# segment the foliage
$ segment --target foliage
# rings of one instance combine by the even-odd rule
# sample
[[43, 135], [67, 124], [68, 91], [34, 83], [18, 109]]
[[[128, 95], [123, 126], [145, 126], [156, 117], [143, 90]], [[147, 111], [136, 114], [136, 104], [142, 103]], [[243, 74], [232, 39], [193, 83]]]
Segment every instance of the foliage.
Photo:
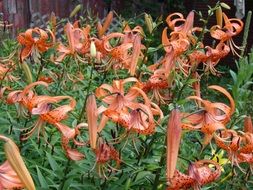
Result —
[[[229, 19], [220, 7], [225, 4], [217, 3], [215, 7], [210, 7], [207, 18], [203, 18], [201, 13], [190, 12], [186, 18], [180, 12], [169, 15], [166, 20], [166, 27], [159, 34], [163, 21], [159, 19], [154, 20], [149, 14], [144, 14], [140, 23], [132, 18], [125, 20], [120, 16], [121, 26], [117, 31], [107, 32], [114, 17], [111, 11], [102, 23], [90, 15], [72, 23], [68, 20], [57, 21], [53, 14], [47, 29], [33, 28], [19, 34], [16, 40], [7, 39], [1, 42], [0, 61], [0, 107], [0, 139], [5, 141], [7, 136], [16, 142], [37, 189], [126, 189], [177, 189], [182, 188], [205, 189], [252, 188], [253, 129], [251, 119], [246, 120], [247, 116], [252, 116], [252, 104], [253, 52], [239, 59], [236, 72], [225, 67], [217, 67], [218, 62], [231, 52], [237, 57], [239, 47], [234, 44], [232, 40], [243, 29], [243, 23], [238, 19]], [[18, 181], [20, 176], [16, 169], [11, 168], [16, 181], [10, 181], [14, 187], [27, 187], [26, 183]], [[216, 15], [219, 24], [208, 29], [208, 20]], [[214, 41], [214, 46], [206, 46], [203, 40], [206, 35], [210, 35]], [[9, 154], [0, 150], [0, 162], [10, 161]], [[0, 189], [8, 188], [1, 175], [10, 175], [2, 172], [0, 164]], [[198, 28], [193, 26], [195, 16], [204, 23]], [[64, 34], [57, 34], [60, 23], [64, 23]], [[19, 155], [17, 148], [12, 151]], [[1, 147], [7, 142], [1, 142]], [[70, 19], [74, 18], [73, 11]], [[224, 19], [224, 24], [219, 23]], [[144, 22], [143, 26], [137, 25]], [[230, 90], [231, 94], [226, 89]]]

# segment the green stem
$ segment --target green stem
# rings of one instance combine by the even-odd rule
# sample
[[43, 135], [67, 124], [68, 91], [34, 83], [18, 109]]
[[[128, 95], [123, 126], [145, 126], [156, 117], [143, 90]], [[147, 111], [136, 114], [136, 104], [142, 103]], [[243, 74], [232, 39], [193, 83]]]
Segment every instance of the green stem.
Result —
[[184, 89], [187, 85], [187, 84], [191, 77], [191, 71], [190, 71], [186, 80], [181, 88], [178, 93], [177, 100], [177, 101], [180, 100], [182, 93]]
[[83, 105], [82, 110], [80, 114], [78, 119], [78, 123], [81, 122], [82, 119], [86, 109], [86, 105], [87, 99], [90, 93], [90, 89], [92, 81], [93, 74], [94, 68], [94, 61], [93, 59], [91, 60], [92, 64], [91, 72], [90, 74], [88, 86], [86, 92], [85, 100]]
[[[159, 184], [160, 181], [159, 181], [161, 173], [162, 168], [163, 168], [166, 157], [166, 149], [164, 146], [162, 153], [159, 163], [159, 167], [156, 171], [155, 178], [152, 190], [157, 190], [157, 188]], [[167, 142], [167, 138], [164, 138], [164, 144], [166, 147]]]
[[44, 67], [44, 64], [41, 57], [40, 61], [40, 65], [39, 70], [36, 77], [36, 81], [38, 81], [40, 75]]
[[[145, 62], [146, 64], [146, 61], [145, 61], [148, 55], [148, 50], [151, 44], [150, 45], [151, 41], [152, 40], [146, 40], [148, 41], [147, 44], [143, 59], [142, 60], [139, 66], [140, 70]], [[140, 71], [137, 75], [137, 77], [138, 79], [140, 75]], [[152, 33], [150, 36], [152, 37]]]
[[8, 73], [12, 70], [10, 69], [14, 69], [13, 68], [12, 64], [10, 68], [8, 68], [8, 69], [4, 74], [0, 82], [0, 90], [2, 88], [3, 82]]
[[59, 187], [58, 190], [62, 190], [64, 186], [65, 182], [67, 178], [67, 173], [68, 175], [71, 160], [69, 158], [68, 160], [65, 167], [64, 171], [64, 175], [62, 179], [62, 182]]
[[243, 38], [242, 49], [240, 56], [243, 57], [244, 55], [247, 43], [248, 36], [249, 32], [251, 19], [252, 15], [252, 11], [248, 11], [248, 12], [245, 25]]
[[[94, 60], [91, 60], [92, 64], [91, 73], [90, 72], [90, 77], [88, 85], [86, 92], [86, 95], [82, 110], [80, 114], [78, 119], [78, 123], [80, 123], [84, 114], [86, 106], [86, 104], [89, 93], [91, 85], [92, 79], [94, 68]], [[66, 178], [69, 171], [71, 161], [69, 158], [68, 160], [65, 167], [64, 171], [64, 175], [63, 176], [61, 185], [59, 186], [58, 190], [62, 190], [64, 186], [65, 182], [67, 178]]]
[[54, 93], [56, 96], [59, 90], [61, 91], [61, 88], [62, 80], [64, 76], [66, 71], [65, 66], [63, 66], [62, 72], [58, 81], [57, 86]]

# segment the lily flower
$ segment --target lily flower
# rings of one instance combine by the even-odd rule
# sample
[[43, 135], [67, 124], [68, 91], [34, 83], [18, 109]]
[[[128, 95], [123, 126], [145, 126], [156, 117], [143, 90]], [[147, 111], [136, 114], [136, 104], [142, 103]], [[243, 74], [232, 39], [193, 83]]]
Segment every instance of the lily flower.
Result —
[[155, 99], [158, 103], [160, 103], [165, 104], [166, 102], [167, 101], [171, 99], [171, 95], [170, 94], [169, 89], [171, 85], [173, 78], [169, 76], [167, 79], [165, 69], [158, 69], [154, 71], [153, 75], [151, 75], [147, 82], [144, 83], [142, 89], [145, 93], [151, 92], [152, 94], [150, 98], [151, 101]]
[[[200, 190], [201, 186], [212, 182], [218, 179], [221, 173], [221, 168], [219, 164], [211, 160], [201, 160], [190, 164], [190, 165], [188, 169], [188, 175], [182, 173], [177, 170], [175, 172], [173, 178], [168, 181], [168, 186], [170, 186], [166, 189], [169, 190], [188, 189], [192, 187], [195, 190]], [[214, 170], [208, 166], [213, 165], [215, 169]]]
[[[121, 68], [128, 69], [130, 73], [130, 75], [134, 75], [137, 67], [138, 60], [144, 57], [142, 51], [140, 50], [145, 49], [145, 47], [141, 42], [143, 34], [143, 32], [142, 28], [138, 26], [131, 30], [129, 26], [126, 26], [123, 32], [124, 33], [115, 32], [117, 33], [111, 33], [107, 35], [103, 35], [102, 37], [98, 39], [94, 38], [93, 39], [95, 43], [97, 52], [100, 57], [99, 60], [101, 60], [105, 63], [104, 65], [100, 65], [100, 67], [105, 67], [105, 70], [108, 70], [111, 66], [115, 69]], [[112, 45], [111, 40], [113, 39], [118, 42], [117, 43]]]
[[162, 36], [162, 43], [164, 48], [166, 52], [166, 54], [162, 62], [163, 64], [163, 66], [166, 71], [167, 75], [168, 75], [173, 68], [175, 68], [175, 64], [176, 60], [178, 60], [180, 55], [181, 55], [189, 48], [190, 44], [190, 43], [186, 37], [183, 34], [179, 33], [178, 34], [174, 33], [174, 35], [172, 32], [170, 39], [168, 38], [167, 33], [167, 29], [166, 27], [163, 31]]
[[210, 31], [211, 36], [216, 39], [221, 41], [222, 42], [227, 42], [227, 43], [231, 50], [233, 54], [237, 55], [239, 58], [240, 56], [235, 49], [240, 50], [242, 49], [236, 45], [235, 44], [232, 38], [237, 35], [242, 31], [244, 23], [239, 19], [234, 19], [236, 18], [228, 19], [228, 18], [224, 12], [223, 14], [224, 24], [223, 29], [220, 25], [216, 25], [211, 28]]
[[180, 63], [178, 65], [179, 69], [181, 69], [186, 73], [184, 70], [184, 66], [185, 64], [180, 62], [184, 62], [183, 58], [181, 58], [181, 55], [188, 50], [191, 44], [193, 38], [192, 31], [193, 33], [194, 12], [190, 12], [185, 20], [183, 16], [181, 13], [175, 13], [171, 14], [167, 17], [166, 21], [169, 27], [172, 31], [170, 34], [170, 38], [168, 38], [167, 32], [168, 28], [167, 27], [163, 30], [162, 37], [162, 43], [166, 52], [166, 54], [163, 60], [161, 61], [162, 65], [166, 71], [167, 75], [168, 76], [172, 70], [176, 67], [176, 63]]
[[214, 67], [215, 67], [220, 60], [220, 59], [225, 57], [226, 56], [227, 56], [230, 51], [230, 49], [225, 43], [221, 42], [215, 47], [217, 48], [214, 49], [208, 46], [205, 47], [206, 51], [206, 59], [203, 63], [206, 65], [205, 71], [209, 71], [214, 75], [216, 75], [217, 71]]
[[132, 131], [137, 133], [146, 135], [154, 133], [155, 129], [155, 123], [152, 111], [149, 106], [144, 105], [144, 104], [139, 103], [134, 105], [133, 105], [131, 109], [130, 110], [126, 109], [122, 109], [121, 111], [117, 111], [108, 109], [103, 113], [113, 121], [120, 124], [121, 126], [125, 127], [128, 131]]
[[79, 58], [77, 54], [78, 53], [84, 53], [89, 52], [90, 47], [89, 35], [90, 27], [88, 26], [82, 30], [82, 29], [79, 28], [74, 26], [70, 23], [67, 23], [64, 29], [66, 36], [67, 36], [68, 46], [66, 46], [61, 43], [58, 45], [57, 50], [57, 51], [59, 55], [57, 59], [54, 61], [59, 62], [63, 61], [66, 56], [77, 56], [77, 58]]
[[[163, 116], [162, 112], [159, 107], [155, 103], [151, 103], [145, 92], [138, 87], [139, 83], [136, 78], [128, 78], [123, 80], [117, 80], [113, 81], [113, 85], [104, 84], [99, 87], [96, 91], [96, 96], [102, 99], [102, 101], [109, 105], [106, 109], [104, 109], [102, 118], [103, 122], [101, 122], [98, 131], [102, 130], [106, 119], [106, 122], [109, 118], [116, 122], [120, 123], [121, 125], [129, 130], [131, 130], [142, 133], [147, 134], [154, 132], [154, 122], [153, 115], [159, 115], [161, 119]], [[134, 86], [130, 87], [126, 94], [124, 87], [128, 83], [134, 82]], [[144, 104], [138, 102], [138, 98], [141, 98], [144, 102]]]
[[192, 10], [188, 15], [186, 19], [184, 19], [184, 16], [180, 13], [174, 13], [169, 15], [166, 19], [166, 21], [171, 30], [175, 31], [176, 32], [180, 32], [184, 34], [187, 34], [193, 27], [194, 17], [194, 13]]
[[[121, 162], [119, 154], [117, 150], [113, 147], [104, 142], [100, 139], [97, 147], [94, 151], [96, 156], [96, 162], [94, 166], [94, 167], [97, 166], [99, 176], [103, 177], [107, 179], [108, 178], [106, 174], [108, 172], [113, 172], [118, 171], [117, 167], [118, 168]], [[115, 161], [116, 165], [115, 167], [111, 166], [110, 163], [111, 161]]]
[[0, 189], [6, 189], [23, 188], [24, 186], [24, 185], [21, 181], [16, 172], [13, 170], [8, 162], [9, 161], [5, 161], [1, 166], [0, 164]]
[[11, 60], [10, 60], [6, 63], [8, 64], [0, 64], [0, 81], [5, 80], [10, 81], [14, 82], [12, 81], [17, 81], [18, 79], [18, 78], [12, 75], [11, 74], [12, 71], [14, 70], [15, 66], [14, 67], [15, 63]]
[[[18, 35], [17, 40], [22, 46], [24, 46], [21, 51], [20, 57], [22, 62], [30, 55], [34, 55], [38, 57], [38, 52], [42, 53], [46, 51], [55, 44], [55, 37], [51, 31], [49, 30], [48, 29], [49, 34], [48, 36], [47, 32], [39, 28], [35, 28], [33, 29], [29, 29], [25, 32]], [[49, 39], [51, 36], [51, 40], [49, 43]]]
[[[62, 136], [62, 145], [66, 152], [68, 157], [75, 160], [83, 158], [83, 155], [75, 150], [74, 150], [67, 146], [68, 142], [72, 139], [75, 145], [82, 146], [85, 144], [74, 139], [79, 133], [79, 129], [88, 125], [78, 124], [76, 128], [71, 128], [61, 123], [61, 122], [67, 118], [68, 112], [72, 111], [75, 107], [76, 103], [75, 99], [69, 96], [58, 96], [52, 97], [45, 95], [37, 95], [30, 89], [37, 85], [43, 85], [47, 87], [49, 85], [46, 83], [41, 81], [37, 81], [28, 85], [24, 90], [14, 91], [9, 94], [7, 98], [7, 102], [11, 104], [18, 103], [32, 115], [39, 115], [39, 117], [35, 124], [30, 127], [21, 130], [29, 131], [22, 134], [21, 140], [26, 140], [33, 135], [33, 134], [37, 129], [37, 135], [39, 140], [40, 133], [42, 130], [43, 134], [45, 132], [44, 127], [45, 124], [48, 123], [52, 125], [58, 129]], [[69, 104], [63, 105], [52, 109], [52, 105], [66, 99], [69, 99]]]
[[223, 88], [219, 86], [213, 85], [208, 88], [213, 89], [223, 94], [229, 99], [230, 103], [230, 107], [223, 103], [213, 103], [207, 100], [203, 100], [203, 99], [197, 96], [192, 96], [188, 97], [188, 99], [192, 99], [201, 102], [202, 105], [200, 110], [196, 113], [184, 114], [185, 121], [184, 119], [183, 121], [182, 128], [190, 130], [199, 130], [205, 134], [205, 136], [203, 144], [206, 145], [210, 142], [213, 136], [214, 132], [221, 129], [225, 129], [225, 125], [230, 119], [235, 110], [235, 104], [233, 99], [229, 93]]
[[86, 123], [82, 123], [78, 124], [75, 128], [70, 128], [67, 126], [61, 123], [54, 124], [61, 133], [61, 141], [62, 147], [65, 151], [68, 158], [76, 161], [81, 160], [85, 157], [83, 153], [80, 152], [76, 149], [74, 149], [71, 147], [69, 145], [70, 140], [72, 140], [75, 146], [85, 146], [86, 144], [86, 143], [76, 140], [76, 138], [80, 133], [79, 129], [80, 130], [82, 128], [87, 128], [87, 124]]
[[[111, 86], [107, 84], [102, 84], [98, 89], [97, 87], [96, 92], [95, 94], [97, 98], [101, 98], [102, 101], [109, 105], [107, 109], [111, 110], [120, 111], [125, 107], [128, 107], [132, 105], [134, 100], [135, 100], [139, 93], [136, 91], [130, 89], [129, 92], [125, 93], [124, 85], [125, 87], [127, 83], [132, 83], [137, 84], [138, 80], [135, 78], [126, 78], [128, 79], [120, 80], [114, 80], [112, 86]], [[101, 131], [103, 129], [105, 122], [102, 122], [102, 123], [99, 127], [98, 131]], [[109, 119], [104, 115], [103, 114], [102, 119], [103, 121]]]
[[234, 166], [234, 165], [238, 167], [243, 173], [245, 171], [240, 167], [239, 163], [242, 162], [242, 153], [240, 156], [240, 150], [242, 141], [242, 137], [239, 135], [238, 135], [236, 131], [232, 130], [223, 130], [218, 134], [214, 136], [215, 141], [217, 146], [226, 151], [227, 151], [229, 160], [231, 161], [231, 165]]

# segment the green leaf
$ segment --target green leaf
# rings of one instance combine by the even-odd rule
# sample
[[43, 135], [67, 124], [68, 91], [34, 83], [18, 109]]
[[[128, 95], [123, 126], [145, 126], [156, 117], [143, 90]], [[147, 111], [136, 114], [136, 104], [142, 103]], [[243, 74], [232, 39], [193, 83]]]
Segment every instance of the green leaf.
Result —
[[163, 47], [164, 46], [160, 45], [157, 47], [149, 47], [147, 51], [147, 53], [153, 53], [157, 51]]
[[237, 81], [237, 77], [235, 72], [231, 70], [229, 71], [235, 83]]
[[46, 188], [48, 188], [48, 185], [45, 178], [41, 172], [37, 165], [36, 166], [37, 174], [39, 182], [41, 187]]
[[144, 178], [152, 174], [150, 171], [142, 171], [138, 173], [135, 180], [136, 181], [146, 179]]
[[59, 167], [57, 163], [53, 157], [52, 156], [52, 155], [47, 152], [46, 155], [50, 165], [52, 169], [53, 171], [54, 169], [54, 171], [59, 169]]

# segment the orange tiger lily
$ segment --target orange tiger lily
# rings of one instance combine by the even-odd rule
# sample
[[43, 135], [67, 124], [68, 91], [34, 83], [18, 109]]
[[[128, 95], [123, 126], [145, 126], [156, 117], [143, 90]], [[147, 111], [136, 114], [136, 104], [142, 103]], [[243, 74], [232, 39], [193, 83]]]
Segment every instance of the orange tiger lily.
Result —
[[189, 47], [190, 46], [190, 42], [188, 40], [183, 34], [180, 33], [176, 34], [178, 33], [171, 34], [171, 38], [169, 39], [167, 35], [167, 29], [166, 27], [163, 31], [162, 36], [162, 43], [164, 48], [166, 52], [166, 54], [163, 60], [163, 64], [164, 68], [168, 74], [167, 73], [167, 76], [174, 67], [175, 69], [175, 61], [179, 59], [179, 56], [183, 54]]
[[169, 91], [172, 81], [173, 80], [172, 77], [167, 78], [166, 75], [166, 73], [164, 69], [158, 69], [154, 71], [153, 75], [151, 75], [147, 82], [144, 83], [142, 89], [145, 93], [151, 92], [152, 94], [150, 98], [151, 102], [154, 99], [159, 103], [165, 104], [166, 102], [167, 101], [171, 99], [171, 95]]
[[217, 71], [214, 67], [215, 67], [220, 60], [222, 58], [226, 56], [227, 56], [230, 51], [230, 48], [224, 43], [220, 42], [216, 47], [215, 49], [212, 48], [208, 46], [206, 46], [206, 61], [204, 63], [206, 66], [205, 71], [209, 71], [214, 75], [216, 75]]
[[16, 76], [11, 75], [11, 72], [14, 70], [15, 66], [14, 67], [15, 63], [13, 61], [9, 60], [7, 64], [0, 64], [0, 81], [4, 80], [11, 81], [16, 81], [20, 78], [14, 77]]
[[69, 145], [70, 140], [72, 140], [75, 146], [85, 146], [86, 144], [86, 143], [76, 140], [76, 138], [80, 133], [79, 129], [80, 130], [82, 128], [87, 128], [87, 124], [86, 123], [82, 123], [78, 124], [75, 128], [70, 128], [67, 126], [63, 124], [60, 123], [54, 124], [61, 133], [61, 141], [62, 147], [65, 151], [68, 158], [76, 161], [81, 160], [85, 157], [84, 154], [79, 152], [78, 150], [74, 149], [71, 147]]
[[234, 54], [240, 57], [240, 56], [235, 49], [236, 49], [240, 50], [241, 48], [235, 45], [235, 44], [232, 38], [233, 37], [237, 35], [242, 31], [244, 23], [239, 19], [234, 19], [236, 18], [230, 19], [229, 20], [225, 13], [223, 13], [224, 25], [223, 29], [222, 27], [218, 25], [213, 26], [210, 30], [210, 33], [212, 37], [221, 41], [222, 42], [227, 42], [233, 54]]
[[180, 69], [184, 68], [180, 64], [180, 62], [184, 61], [180, 58], [181, 55], [189, 49], [191, 43], [193, 27], [194, 16], [194, 12], [190, 12], [185, 20], [183, 16], [181, 13], [174, 13], [168, 16], [166, 20], [167, 23], [169, 27], [172, 31], [170, 35], [170, 38], [168, 38], [167, 31], [167, 27], [163, 30], [162, 37], [162, 43], [166, 52], [166, 54], [163, 60], [162, 61], [163, 66], [166, 71], [167, 75], [168, 76], [172, 69], [176, 68], [175, 62], [179, 62], [179, 67]]
[[[170, 186], [166, 189], [169, 190], [188, 189], [192, 187], [195, 190], [200, 190], [200, 187], [204, 185], [212, 182], [218, 179], [221, 173], [221, 168], [219, 164], [211, 160], [201, 160], [190, 164], [190, 165], [188, 169], [188, 175], [182, 173], [177, 170], [175, 172], [173, 178], [168, 181], [168, 186]], [[211, 169], [209, 166], [210, 164], [214, 166], [216, 170]]]
[[194, 13], [192, 10], [188, 15], [186, 19], [184, 19], [184, 16], [180, 13], [174, 13], [169, 15], [166, 19], [166, 21], [171, 30], [175, 31], [176, 32], [180, 32], [184, 34], [186, 34], [191, 31], [192, 27], [193, 28], [194, 17]]
[[238, 164], [235, 159], [236, 157], [237, 151], [239, 150], [240, 146], [241, 138], [237, 133], [236, 131], [232, 130], [222, 130], [224, 131], [220, 131], [219, 134], [214, 136], [216, 144], [216, 145], [224, 150], [226, 150], [231, 157], [230, 158], [232, 157], [232, 165], [234, 165], [234, 163]]
[[226, 151], [227, 151], [228, 155], [229, 160], [230, 158], [231, 164], [237, 166], [243, 173], [244, 171], [240, 166], [239, 164], [245, 162], [250, 164], [250, 168], [252, 169], [253, 165], [253, 152], [252, 154], [253, 148], [253, 134], [248, 132], [244, 133], [241, 135], [237, 134], [237, 132], [233, 130], [225, 130], [215, 134], [214, 138], [217, 145], [219, 147]]
[[[67, 145], [70, 140], [73, 140], [74, 144], [79, 145], [84, 145], [84, 143], [81, 143], [75, 140], [75, 138], [79, 133], [79, 129], [84, 125], [79, 125], [75, 128], [70, 128], [61, 123], [61, 121], [67, 118], [67, 114], [75, 108], [76, 102], [72, 97], [68, 96], [58, 96], [52, 97], [45, 95], [40, 96], [35, 94], [31, 89], [33, 87], [37, 85], [41, 85], [48, 86], [46, 82], [39, 81], [32, 83], [26, 87], [25, 87], [23, 91], [19, 90], [20, 91], [14, 91], [9, 94], [7, 98], [7, 102], [11, 104], [15, 103], [19, 103], [22, 107], [28, 110], [30, 114], [35, 115], [39, 115], [39, 118], [36, 123], [32, 126], [22, 130], [30, 130], [21, 136], [21, 140], [27, 140], [37, 129], [38, 135], [38, 140], [41, 130], [44, 134], [44, 129], [43, 127], [45, 123], [51, 124], [57, 128], [62, 135], [62, 145], [69, 157], [75, 159], [82, 158], [81, 153], [77, 156], [77, 151], [73, 150], [69, 147]], [[69, 104], [60, 106], [52, 110], [50, 104], [57, 103], [68, 98], [70, 102]]]
[[24, 185], [19, 178], [17, 174], [12, 168], [8, 162], [9, 161], [5, 161], [1, 166], [0, 164], [0, 189], [9, 189], [20, 188], [24, 188]]
[[[128, 69], [130, 73], [130, 75], [134, 75], [137, 67], [137, 65], [139, 58], [143, 58], [143, 54], [141, 50], [146, 48], [145, 47], [141, 42], [143, 33], [143, 32], [142, 28], [138, 26], [136, 27], [132, 30], [127, 26], [126, 26], [123, 33], [115, 32], [117, 33], [111, 33], [107, 35], [103, 35], [101, 38], [97, 39], [98, 38], [93, 38], [94, 41], [96, 46], [96, 50], [98, 51], [99, 58], [100, 59], [107, 64], [99, 66], [101, 67], [105, 65], [107, 71], [111, 66], [115, 69], [121, 68]], [[118, 39], [118, 44], [112, 46], [110, 42], [113, 39]]]
[[[29, 29], [25, 32], [18, 35], [17, 40], [23, 47], [20, 55], [21, 61], [24, 61], [28, 56], [37, 52], [37, 51], [42, 53], [46, 51], [55, 44], [55, 37], [51, 31], [49, 29], [48, 31], [50, 35], [50, 36], [43, 30], [39, 28], [35, 28], [33, 29]], [[51, 36], [51, 40], [49, 43], [48, 40]]]
[[[111, 86], [107, 84], [103, 84], [98, 88], [96, 90], [96, 97], [101, 98], [102, 101], [109, 105], [107, 109], [118, 111], [121, 111], [124, 107], [128, 107], [132, 105], [134, 103], [132, 103], [136, 98], [138, 96], [138, 92], [136, 91], [131, 90], [130, 89], [128, 93], [125, 93], [125, 91], [124, 86], [128, 83], [132, 83], [137, 84], [138, 80], [135, 78], [126, 78], [128, 79], [120, 80], [114, 80], [112, 86]], [[99, 127], [98, 131], [100, 131], [103, 129], [105, 122], [103, 122], [102, 122]], [[104, 115], [103, 114], [102, 119], [103, 121], [106, 120], [107, 122], [108, 118]]]
[[59, 55], [57, 59], [54, 61], [59, 62], [61, 62], [67, 55], [76, 56], [80, 60], [82, 59], [77, 56], [77, 53], [84, 53], [89, 52], [89, 47], [90, 43], [89, 40], [89, 35], [90, 27], [88, 26], [82, 30], [82, 29], [79, 28], [74, 26], [70, 23], [67, 23], [65, 27], [64, 28], [65, 33], [67, 36], [68, 46], [66, 46], [61, 43], [58, 45], [57, 50], [57, 51]]
[[[105, 143], [100, 139], [98, 145], [98, 147], [94, 150], [96, 157], [96, 162], [94, 166], [94, 167], [97, 166], [98, 168], [98, 172], [99, 176], [103, 177], [107, 179], [106, 171], [113, 172], [118, 171], [117, 169], [119, 166], [121, 161], [120, 158], [118, 151], [113, 147]], [[113, 167], [109, 164], [111, 161], [115, 161], [116, 162], [116, 169]]]
[[184, 114], [185, 118], [183, 122], [182, 126], [184, 129], [195, 130], [201, 130], [204, 134], [205, 132], [205, 136], [203, 144], [206, 145], [209, 143], [212, 138], [215, 131], [221, 129], [225, 129], [225, 125], [230, 119], [235, 110], [235, 104], [233, 99], [229, 93], [223, 88], [219, 86], [213, 85], [208, 88], [213, 89], [223, 94], [229, 99], [230, 103], [230, 107], [222, 103], [212, 103], [197, 96], [191, 96], [187, 98], [190, 99], [196, 100], [202, 103], [202, 111], [201, 109], [198, 113], [188, 114]]
[[221, 42], [214, 48], [210, 47], [211, 46], [201, 47], [204, 50], [195, 50], [191, 53], [188, 55], [188, 59], [186, 59], [185, 63], [184, 61], [179, 59], [179, 66], [181, 70], [182, 70], [184, 74], [188, 74], [190, 68], [197, 68], [200, 62], [201, 64], [201, 62], [206, 66], [205, 68], [205, 72], [210, 71], [213, 75], [217, 75], [218, 71], [215, 68], [215, 67], [221, 59], [228, 55], [228, 54], [230, 51], [230, 49], [225, 43]]
[[120, 124], [121, 126], [125, 127], [128, 131], [132, 131], [137, 133], [146, 135], [154, 133], [155, 129], [155, 124], [153, 115], [152, 111], [149, 106], [144, 105], [140, 103], [132, 105], [130, 111], [126, 109], [122, 109], [121, 111], [117, 111], [108, 109], [103, 113], [113, 121]]
[[131, 28], [127, 25], [124, 30], [125, 35], [124, 38], [123, 43], [127, 43], [129, 42], [133, 44], [132, 52], [133, 52], [130, 59], [128, 64], [129, 66], [129, 72], [132, 77], [135, 74], [139, 58], [143, 58], [143, 54], [142, 54], [141, 50], [147, 48], [141, 43], [142, 37], [143, 35], [144, 37], [144, 33], [142, 27], [138, 26], [131, 30]]
[[[146, 94], [138, 87], [139, 83], [136, 78], [129, 78], [122, 80], [117, 80], [113, 81], [113, 85], [104, 84], [99, 87], [96, 91], [96, 97], [103, 99], [101, 100], [109, 105], [103, 112], [102, 120], [106, 121], [110, 118], [115, 122], [119, 122], [123, 126], [130, 130], [133, 130], [142, 133], [150, 133], [154, 132], [154, 125], [153, 114], [158, 115], [162, 118], [163, 116], [162, 112], [159, 107], [155, 104], [150, 102], [150, 101]], [[126, 94], [124, 87], [126, 83], [134, 82], [136, 84], [130, 88]], [[138, 103], [137, 98], [139, 97], [144, 100], [145, 104]], [[100, 124], [98, 132], [105, 126]], [[106, 122], [102, 122], [103, 125]]]

